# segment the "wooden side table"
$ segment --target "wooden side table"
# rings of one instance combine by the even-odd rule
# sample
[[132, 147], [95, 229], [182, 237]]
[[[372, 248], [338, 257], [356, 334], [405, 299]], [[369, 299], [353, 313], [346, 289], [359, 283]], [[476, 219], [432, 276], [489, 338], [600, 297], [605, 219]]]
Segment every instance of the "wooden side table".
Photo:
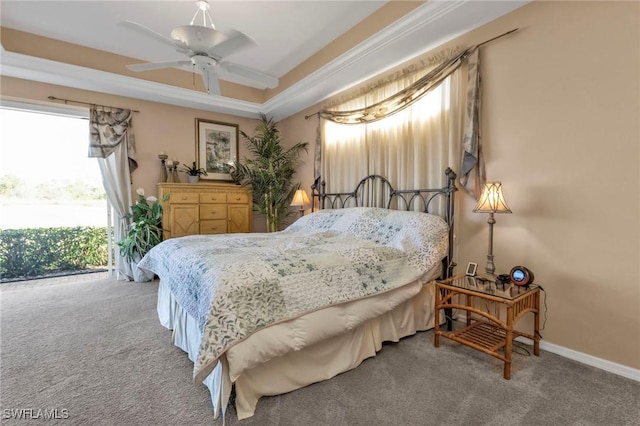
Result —
[[[520, 287], [513, 284], [497, 284], [493, 281], [481, 280], [475, 277], [457, 276], [448, 279], [436, 281], [435, 302], [435, 318], [440, 318], [440, 309], [459, 309], [467, 312], [466, 327], [456, 331], [441, 331], [438, 320], [435, 324], [434, 346], [438, 348], [440, 335], [495, 357], [504, 361], [504, 378], [509, 380], [511, 375], [511, 364], [513, 340], [521, 335], [534, 341], [534, 355], [539, 356], [539, 340], [540, 288], [533, 284], [527, 287]], [[534, 326], [533, 335], [514, 330], [514, 326], [522, 316], [530, 312], [534, 314]]]

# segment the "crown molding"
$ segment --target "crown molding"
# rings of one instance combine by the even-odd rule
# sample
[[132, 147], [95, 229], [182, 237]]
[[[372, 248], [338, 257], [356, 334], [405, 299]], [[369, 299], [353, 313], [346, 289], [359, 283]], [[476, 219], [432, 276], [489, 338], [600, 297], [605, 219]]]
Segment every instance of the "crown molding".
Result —
[[[285, 117], [315, 104], [393, 67], [402, 62], [429, 50], [442, 43], [442, 41], [432, 42], [424, 46], [420, 52], [410, 51], [396, 45], [408, 37], [412, 37], [418, 31], [423, 29], [447, 14], [462, 6], [466, 1], [449, 2], [443, 1], [430, 1], [358, 45], [331, 62], [323, 66], [265, 103], [265, 107], [272, 115]], [[358, 69], [357, 75], [354, 70]]]
[[201, 92], [107, 72], [7, 51], [3, 47], [0, 53], [1, 57], [0, 74], [12, 77], [129, 97], [179, 106], [252, 118], [257, 118], [262, 112], [278, 121], [321, 102], [329, 97], [424, 53], [473, 29], [522, 6], [531, 0], [501, 2], [464, 0], [458, 1], [437, 1], [431, 0], [337, 58], [323, 66], [262, 104], [220, 96], [211, 96]]
[[312, 73], [263, 104], [264, 110], [276, 120], [287, 117], [359, 84], [429, 51], [501, 16], [525, 5], [533, 0], [517, 0], [506, 2], [466, 0], [454, 1], [444, 1], [430, 0], [424, 4], [329, 63]]
[[220, 96], [210, 96], [205, 93], [107, 72], [7, 51], [3, 47], [0, 56], [0, 74], [6, 76], [64, 86], [133, 98], [204, 110], [212, 110], [217, 112], [253, 118], [258, 117], [261, 110], [259, 104]]

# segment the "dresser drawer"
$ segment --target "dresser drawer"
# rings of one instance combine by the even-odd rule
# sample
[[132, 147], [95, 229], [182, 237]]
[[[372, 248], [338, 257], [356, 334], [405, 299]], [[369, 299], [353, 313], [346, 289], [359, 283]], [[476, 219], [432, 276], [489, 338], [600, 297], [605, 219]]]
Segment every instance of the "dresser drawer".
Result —
[[164, 206], [164, 212], [162, 219], [163, 238], [165, 239], [197, 234], [221, 234], [242, 232], [246, 233], [251, 232], [252, 218], [252, 197], [251, 188], [229, 183], [222, 183], [200, 182], [196, 184], [172, 182], [163, 182], [158, 184], [158, 194], [159, 198], [169, 193], [169, 198]]
[[169, 199], [170, 204], [199, 204], [199, 198], [200, 194], [196, 193], [189, 193], [171, 192]]
[[201, 196], [199, 197], [200, 203], [207, 204], [223, 204], [227, 202], [227, 194], [215, 193], [202, 193], [198, 195]]
[[205, 204], [201, 204], [200, 207], [200, 220], [204, 220], [227, 219], [227, 205]]
[[227, 232], [227, 220], [223, 219], [224, 220], [204, 220], [200, 221], [200, 234], [221, 234]]
[[248, 194], [244, 193], [232, 193], [227, 195], [227, 202], [230, 204], [247, 204], [249, 200], [249, 198]]

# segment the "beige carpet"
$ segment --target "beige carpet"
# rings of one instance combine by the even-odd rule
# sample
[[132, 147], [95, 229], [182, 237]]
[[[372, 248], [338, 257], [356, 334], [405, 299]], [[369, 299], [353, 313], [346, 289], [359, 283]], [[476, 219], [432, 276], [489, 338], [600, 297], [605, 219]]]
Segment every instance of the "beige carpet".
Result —
[[[192, 366], [185, 354], [170, 343], [171, 332], [159, 325], [155, 310], [157, 282], [141, 284], [103, 280], [41, 285], [0, 284], [0, 393], [0, 412], [3, 424], [43, 424], [43, 420], [15, 420], [7, 417], [30, 409], [32, 418], [40, 410], [57, 410], [58, 417], [69, 417], [52, 424], [77, 425], [222, 425], [212, 418], [207, 389], [192, 384]], [[502, 379], [502, 364], [490, 357], [447, 341], [438, 349], [433, 348], [433, 333], [425, 332], [385, 346], [379, 354], [354, 370], [327, 381], [284, 395], [262, 399], [253, 418], [241, 421], [240, 425], [620, 425], [640, 425], [640, 383], [598, 370], [543, 351], [541, 357], [528, 356], [522, 350], [514, 358], [512, 381]], [[226, 425], [239, 424], [231, 409], [227, 414]]]

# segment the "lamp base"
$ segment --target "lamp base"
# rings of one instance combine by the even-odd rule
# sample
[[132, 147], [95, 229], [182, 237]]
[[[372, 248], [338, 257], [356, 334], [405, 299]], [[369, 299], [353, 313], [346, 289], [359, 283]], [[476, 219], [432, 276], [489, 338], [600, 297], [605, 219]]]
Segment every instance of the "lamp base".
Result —
[[495, 266], [493, 262], [494, 257], [493, 254], [493, 226], [496, 222], [493, 213], [489, 213], [489, 217], [487, 222], [489, 226], [489, 241], [488, 248], [487, 263], [485, 268], [485, 272], [490, 275], [493, 275], [495, 271]]
[[485, 268], [485, 272], [490, 275], [494, 275], [495, 271], [495, 266], [493, 262], [493, 257], [495, 257], [491, 254], [490, 254], [488, 255], [487, 256], [487, 263]]

